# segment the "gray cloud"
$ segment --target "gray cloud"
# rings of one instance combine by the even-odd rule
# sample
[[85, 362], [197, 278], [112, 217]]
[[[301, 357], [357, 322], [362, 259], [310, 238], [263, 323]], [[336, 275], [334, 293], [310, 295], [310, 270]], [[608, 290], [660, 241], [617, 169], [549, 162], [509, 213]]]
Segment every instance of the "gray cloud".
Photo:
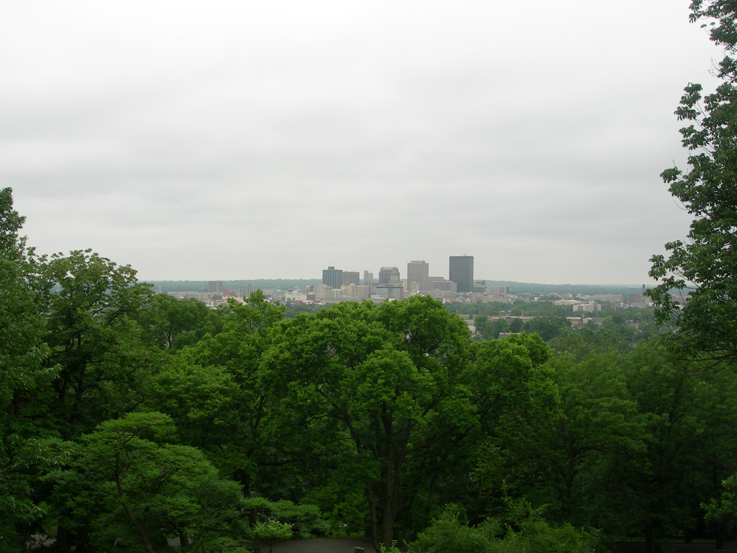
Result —
[[316, 277], [328, 263], [360, 271], [426, 257], [434, 274], [447, 274], [447, 255], [474, 254], [479, 278], [553, 282], [642, 282], [647, 279], [648, 257], [687, 232], [688, 216], [675, 204], [657, 175], [672, 163], [685, 164], [673, 111], [687, 81], [714, 82], [707, 71], [719, 54], [698, 26], [687, 24], [688, 1], [596, 3], [566, 0], [555, 3], [533, 1], [520, 6], [497, 2], [470, 2], [452, 6], [439, 2], [336, 2], [260, 4], [172, 2], [107, 5], [91, 2], [16, 4], [5, 8], [0, 29], [0, 186], [13, 186], [18, 209], [27, 216], [28, 239], [43, 252], [91, 247], [119, 262], [132, 264], [144, 278], [213, 278]]

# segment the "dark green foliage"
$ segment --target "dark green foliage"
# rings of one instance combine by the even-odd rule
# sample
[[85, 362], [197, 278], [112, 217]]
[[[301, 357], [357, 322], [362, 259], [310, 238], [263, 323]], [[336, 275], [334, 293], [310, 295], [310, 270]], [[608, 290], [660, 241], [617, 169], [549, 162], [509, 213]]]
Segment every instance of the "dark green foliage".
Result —
[[514, 316], [541, 317], [553, 317], [564, 318], [572, 315], [572, 306], [556, 305], [551, 301], [536, 301], [528, 302], [517, 299], [511, 307], [510, 314]]
[[25, 217], [21, 216], [13, 209], [12, 190], [9, 188], [0, 189], [0, 252], [5, 259], [16, 259], [21, 252], [25, 243], [25, 239], [20, 237], [18, 233], [22, 227], [25, 221]]
[[[644, 437], [635, 404], [629, 397], [624, 376], [615, 363], [616, 353], [609, 349], [605, 355], [582, 354], [578, 362], [572, 354], [557, 355], [552, 361], [551, 376], [558, 391], [556, 403], [544, 413], [534, 413], [530, 418], [507, 417], [480, 450], [474, 475], [488, 499], [488, 509], [494, 512], [503, 507], [506, 494], [529, 499], [536, 505], [547, 505], [547, 517], [559, 523], [567, 522], [583, 526], [594, 526], [614, 534], [626, 527], [626, 521], [620, 519], [627, 500], [616, 475], [621, 459], [640, 451]], [[578, 338], [574, 333], [567, 338]]]
[[330, 308], [330, 306], [317, 304], [299, 304], [289, 303], [285, 305], [284, 318], [292, 318], [296, 317], [299, 313], [309, 313], [313, 314], [325, 308]]
[[498, 315], [504, 310], [508, 310], [510, 305], [498, 302], [493, 302], [485, 303], [477, 302], [472, 304], [462, 303], [449, 303], [445, 304], [445, 308], [451, 313], [479, 316], [494, 316]]
[[173, 362], [152, 378], [147, 391], [146, 404], [175, 417], [182, 442], [202, 449], [223, 473], [239, 481], [245, 489], [246, 496], [255, 491], [264, 492], [258, 487], [263, 483], [258, 478], [259, 466], [282, 460], [274, 449], [266, 421], [267, 399], [258, 382], [258, 370], [261, 357], [269, 345], [269, 332], [282, 317], [284, 308], [266, 302], [261, 291], [256, 291], [243, 305], [231, 301], [221, 313], [221, 331], [213, 336], [207, 334], [198, 342], [177, 352]]
[[546, 342], [547, 342], [570, 331], [571, 325], [570, 321], [565, 318], [552, 316], [538, 316], [524, 323], [522, 330], [527, 333], [533, 333], [537, 334]]
[[39, 399], [39, 408], [47, 408], [52, 414], [54, 427], [64, 438], [71, 438], [91, 429], [107, 418], [120, 416], [140, 402], [140, 386], [155, 359], [141, 343], [141, 331], [134, 318], [151, 302], [152, 294], [148, 286], [137, 282], [134, 270], [127, 266], [120, 266], [88, 250], [71, 252], [68, 256], [56, 254], [38, 261], [32, 283], [40, 295], [41, 305], [46, 314], [46, 332], [43, 338], [52, 351], [46, 365], [59, 367], [59, 372], [52, 385]]
[[224, 316], [224, 310], [214, 310], [209, 308], [202, 302], [195, 299], [178, 299], [171, 296], [157, 294], [152, 297], [149, 306], [136, 314], [136, 319], [143, 330], [142, 339], [170, 353], [174, 353], [186, 346], [195, 344], [207, 334], [213, 336], [221, 332]]
[[[508, 502], [506, 516], [502, 518], [491, 518], [475, 526], [469, 526], [463, 522], [457, 506], [450, 505], [442, 515], [426, 530], [418, 536], [418, 540], [410, 545], [409, 553], [592, 553], [596, 552], [597, 538], [596, 533], [576, 529], [569, 525], [558, 527], [552, 526], [545, 521], [540, 512], [533, 509], [525, 502]], [[398, 553], [397, 549], [386, 553]]]
[[[690, 151], [688, 159], [689, 171], [685, 172], [676, 167], [663, 171], [662, 176], [672, 193], [693, 217], [687, 241], [679, 240], [666, 244], [667, 256], [653, 255], [650, 275], [661, 283], [649, 293], [658, 306], [656, 314], [660, 322], [670, 321], [678, 333], [673, 345], [683, 355], [692, 357], [706, 354], [711, 359], [734, 361], [737, 357], [737, 236], [737, 150], [734, 143], [737, 136], [737, 65], [733, 56], [737, 37], [734, 31], [737, 6], [730, 0], [694, 0], [692, 4], [692, 20], [710, 19], [711, 40], [725, 48], [727, 54], [720, 63], [716, 74], [722, 81], [715, 92], [703, 96], [701, 84], [688, 84], [675, 115], [689, 125], [681, 129], [684, 146]], [[690, 285], [695, 287], [685, 308], [680, 310], [671, 293], [683, 294]]]
[[509, 332], [510, 326], [506, 319], [500, 318], [490, 320], [486, 315], [477, 315], [474, 319], [474, 324], [477, 332], [482, 338], [487, 340], [499, 338], [499, 334], [505, 332]]
[[[248, 517], [252, 539], [268, 543], [291, 538], [306, 539], [314, 535], [322, 535], [327, 533], [329, 529], [320, 511], [315, 505], [307, 504], [296, 504], [288, 500], [270, 501], [262, 497], [255, 496], [244, 498], [242, 502], [242, 514]], [[278, 539], [273, 541], [266, 539], [266, 533]]]
[[29, 523], [43, 513], [43, 508], [31, 501], [31, 483], [26, 469], [27, 462], [21, 450], [24, 440], [39, 432], [45, 422], [17, 416], [25, 397], [48, 384], [57, 374], [56, 366], [44, 367], [44, 363], [49, 354], [49, 348], [42, 340], [45, 322], [38, 309], [35, 296], [23, 280], [21, 268], [17, 262], [0, 257], [0, 552], [7, 545], [11, 551], [18, 545], [12, 542], [15, 523]]
[[[464, 323], [444, 310], [441, 304], [426, 297], [416, 296], [402, 302], [342, 304], [314, 315], [283, 322], [262, 365], [261, 380], [268, 392], [282, 398], [281, 427], [298, 430], [299, 444], [304, 445], [304, 436], [315, 436], [308, 448], [320, 450], [329, 443], [332, 453], [326, 457], [336, 467], [329, 484], [346, 506], [362, 486], [374, 542], [390, 546], [396, 527], [412, 530], [425, 524], [435, 494], [443, 492], [443, 483], [458, 467], [470, 443], [478, 439], [483, 428], [494, 426], [502, 413], [533, 412], [553, 393], [542, 369], [548, 357], [547, 347], [539, 338], [523, 336], [473, 347]], [[354, 487], [340, 488], [341, 475], [349, 476], [343, 483], [354, 482]]]
[[517, 318], [512, 320], [510, 324], [509, 331], [513, 333], [518, 333], [522, 331], [524, 323], [521, 319]]
[[724, 549], [725, 534], [729, 531], [733, 531], [737, 522], [737, 476], [733, 475], [722, 482], [722, 488], [718, 497], [712, 497], [708, 503], [702, 503], [701, 506], [706, 512], [705, 517], [705, 521], [707, 525], [715, 529], [717, 536], [717, 549]]
[[99, 425], [95, 431], [82, 437], [79, 442], [57, 442], [56, 447], [72, 456], [69, 468], [51, 472], [48, 476], [64, 499], [64, 508], [75, 515], [75, 523], [79, 529], [81, 521], [88, 521], [88, 535], [84, 537], [77, 533], [76, 543], [81, 546], [87, 539], [95, 551], [113, 551], [115, 543], [152, 553], [172, 537], [193, 538], [195, 551], [208, 551], [213, 543], [222, 548], [224, 540], [230, 539], [232, 543], [245, 536], [246, 529], [238, 510], [242, 498], [238, 484], [219, 479], [216, 471], [197, 449], [171, 443], [175, 436], [173, 421], [165, 415], [153, 413], [132, 413], [120, 419], [109, 420]]
[[24, 537], [17, 532], [21, 527], [26, 528], [44, 514], [44, 507], [33, 501], [31, 476], [28, 471], [29, 459], [37, 455], [33, 448], [24, 448], [24, 441], [43, 428], [44, 421], [25, 419], [17, 416], [25, 397], [49, 383], [56, 375], [56, 367], [43, 365], [49, 355], [49, 347], [43, 340], [46, 324], [37, 296], [27, 283], [26, 275], [31, 255], [25, 248], [25, 240], [18, 235], [24, 220], [13, 208], [11, 189], [0, 190], [0, 551], [17, 551]]
[[312, 316], [303, 315], [282, 324], [262, 367], [261, 380], [268, 391], [283, 399], [283, 426], [303, 430], [303, 435], [310, 435], [312, 426], [322, 440], [338, 442], [349, 439], [353, 447], [343, 450], [344, 460], [335, 459], [365, 490], [374, 541], [391, 544], [395, 520], [400, 513], [409, 509], [418, 490], [406, 486], [417, 480], [410, 471], [415, 467], [414, 457], [428, 450], [433, 453], [423, 465], [425, 472], [443, 464], [443, 453], [454, 441], [454, 434], [469, 424], [469, 406], [463, 393], [454, 382], [468, 361], [470, 341], [465, 324], [445, 311], [439, 303], [425, 297], [417, 296], [403, 302], [389, 302], [376, 306], [370, 302], [341, 304]]
[[631, 500], [645, 531], [655, 539], [665, 537], [677, 529], [689, 528], [694, 518], [703, 516], [699, 506], [705, 497], [713, 497], [718, 491], [719, 482], [730, 474], [737, 458], [737, 433], [732, 422], [737, 414], [736, 384], [734, 373], [726, 372], [703, 374], [693, 373], [687, 364], [670, 359], [667, 352], [654, 344], [639, 344], [623, 361], [623, 367], [631, 395], [644, 419], [647, 447], [638, 467], [628, 475], [633, 486]]

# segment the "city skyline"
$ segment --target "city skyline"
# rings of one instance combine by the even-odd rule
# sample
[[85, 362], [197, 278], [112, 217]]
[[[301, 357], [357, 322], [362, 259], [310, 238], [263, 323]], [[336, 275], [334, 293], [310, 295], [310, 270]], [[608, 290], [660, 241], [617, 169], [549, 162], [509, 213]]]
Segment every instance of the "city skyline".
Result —
[[[404, 282], [417, 284], [417, 291], [424, 292], [432, 289], [431, 280], [445, 275], [430, 273], [429, 263], [424, 260], [412, 260], [407, 263], [407, 269], [404, 278], [400, 269], [396, 266], [382, 266], [378, 272], [378, 278], [374, 279], [372, 270], [363, 269], [363, 282], [365, 285], [370, 277], [370, 284], [389, 284], [393, 282]], [[470, 292], [474, 284], [474, 257], [466, 254], [460, 256], [449, 256], [447, 280], [458, 283], [460, 292]], [[332, 265], [322, 271], [322, 283], [333, 288], [339, 288], [350, 283], [359, 284], [360, 271], [345, 271]]]
[[331, 1], [246, 4], [225, 1], [217, 9], [187, 0], [179, 2], [108, 4], [79, 0], [66, 5], [9, 3], [0, 22], [0, 49], [13, 54], [0, 58], [0, 141], [0, 187], [12, 187], [16, 210], [28, 218], [23, 231], [40, 254], [90, 248], [119, 264], [133, 266], [141, 279], [274, 278], [312, 278], [330, 264], [362, 270], [424, 259], [439, 271], [447, 251], [475, 253], [475, 274], [500, 280], [555, 283], [649, 284], [650, 256], [664, 253], [664, 243], [687, 236], [690, 218], [658, 176], [669, 167], [687, 168], [675, 111], [685, 86], [692, 81], [711, 91], [716, 81], [709, 73], [723, 57], [702, 28], [688, 22], [690, 0], [602, 3], [569, 0], [516, 4], [472, 1], [458, 8], [439, 1], [350, 4]]

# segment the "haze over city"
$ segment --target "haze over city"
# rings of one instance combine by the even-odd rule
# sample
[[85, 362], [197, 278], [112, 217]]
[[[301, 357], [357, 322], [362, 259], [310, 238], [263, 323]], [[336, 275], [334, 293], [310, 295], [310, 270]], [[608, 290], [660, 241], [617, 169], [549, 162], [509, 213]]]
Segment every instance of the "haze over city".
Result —
[[328, 265], [362, 272], [424, 259], [446, 277], [448, 255], [474, 255], [476, 278], [553, 283], [648, 283], [649, 256], [663, 252], [663, 244], [687, 234], [689, 217], [673, 199], [658, 174], [674, 164], [686, 168], [675, 112], [684, 86], [693, 81], [713, 89], [709, 65], [722, 57], [703, 29], [688, 22], [689, 0], [601, 3], [572, 0], [553, 3], [534, 0], [523, 5], [497, 2], [405, 2], [297, 2], [240, 4], [235, 2], [15, 3], [4, 6], [0, 26], [0, 187], [12, 187], [16, 209], [28, 218], [23, 231], [40, 253], [90, 248], [120, 264], [131, 264], [145, 280], [186, 280], [268, 278], [318, 278]]

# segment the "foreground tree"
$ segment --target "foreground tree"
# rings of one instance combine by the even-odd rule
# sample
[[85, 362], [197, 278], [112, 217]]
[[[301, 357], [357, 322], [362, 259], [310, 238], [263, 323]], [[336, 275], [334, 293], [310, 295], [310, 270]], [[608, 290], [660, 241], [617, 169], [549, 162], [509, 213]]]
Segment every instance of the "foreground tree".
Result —
[[426, 435], [422, 430], [435, 422], [446, 421], [452, 428], [458, 419], [467, 416], [468, 406], [459, 395], [457, 380], [467, 361], [470, 341], [465, 325], [456, 317], [446, 313], [442, 307], [417, 296], [405, 302], [381, 305], [345, 303], [311, 316], [301, 316], [285, 322], [265, 360], [261, 378], [265, 386], [284, 401], [283, 420], [285, 425], [307, 430], [303, 435], [316, 434], [306, 427], [324, 425], [322, 435], [330, 440], [350, 440], [354, 447], [347, 451], [342, 470], [350, 470], [355, 480], [363, 483], [368, 506], [372, 539], [377, 550], [380, 542], [388, 546], [392, 544], [395, 522], [414, 495], [404, 485], [407, 459], [436, 441], [453, 439], [446, 428]]
[[12, 192], [9, 188], [0, 190], [0, 551], [18, 551], [23, 538], [18, 525], [28, 525], [42, 515], [45, 510], [31, 499], [32, 482], [28, 469], [29, 457], [37, 456], [39, 452], [23, 446], [26, 440], [37, 433], [43, 425], [43, 420], [26, 420], [20, 413], [25, 398], [35, 390], [48, 384], [55, 375], [55, 366], [44, 366], [44, 362], [49, 356], [49, 348], [43, 341], [45, 322], [34, 292], [28, 285], [29, 252], [25, 247], [25, 239], [18, 234], [25, 219], [13, 209]]
[[266, 301], [261, 291], [256, 291], [242, 305], [232, 301], [220, 314], [222, 326], [221, 331], [214, 336], [207, 334], [196, 344], [183, 348], [175, 354], [172, 362], [151, 379], [146, 387], [147, 402], [151, 408], [167, 413], [175, 419], [183, 443], [200, 448], [221, 471], [241, 483], [246, 496], [256, 493], [268, 494], [264, 481], [270, 478], [259, 479], [259, 468], [281, 462], [274, 458], [274, 449], [265, 430], [268, 413], [268, 401], [258, 382], [258, 371], [261, 358], [269, 343], [269, 331], [282, 318], [283, 308]]
[[[737, 4], [732, 0], [693, 0], [691, 20], [711, 20], [710, 35], [712, 41], [726, 49], [726, 55], [719, 65], [717, 75], [722, 81], [714, 93], [702, 97], [702, 85], [688, 84], [676, 113], [679, 119], [690, 123], [681, 130], [684, 145], [690, 152], [688, 159], [689, 170], [685, 172], [676, 167], [663, 171], [662, 177], [674, 195], [694, 218], [686, 241], [676, 241], [666, 244], [667, 256], [653, 255], [650, 275], [659, 281], [659, 285], [648, 293], [657, 304], [656, 316], [659, 322], [671, 321], [678, 336], [677, 345], [682, 355], [693, 356], [706, 353], [710, 359], [737, 362], [737, 147], [737, 63], [734, 56], [737, 44]], [[671, 293], [681, 293], [689, 287], [695, 287], [685, 308], [681, 309]]]
[[532, 417], [523, 421], [516, 417], [506, 420], [494, 437], [482, 448], [474, 475], [484, 493], [500, 508], [506, 504], [506, 495], [525, 498], [537, 506], [546, 505], [546, 518], [556, 522], [599, 528], [610, 535], [627, 529], [626, 506], [629, 500], [623, 492], [618, 469], [623, 460], [641, 453], [643, 434], [637, 419], [636, 406], [629, 398], [624, 377], [611, 354], [606, 356], [592, 355], [577, 364], [570, 355], [557, 356], [551, 363], [552, 375], [558, 391], [558, 401], [549, 417]]
[[149, 285], [137, 282], [136, 271], [129, 266], [121, 266], [88, 250], [71, 252], [68, 256], [57, 254], [38, 260], [31, 282], [40, 296], [41, 305], [46, 314], [46, 331], [44, 339], [51, 349], [47, 365], [59, 367], [58, 377], [52, 382], [52, 389], [40, 393], [32, 416], [46, 416], [48, 428], [58, 431], [66, 440], [92, 430], [99, 422], [124, 415], [141, 401], [140, 388], [146, 373], [155, 363], [154, 351], [143, 346], [135, 316], [150, 303], [152, 293]]
[[261, 379], [263, 386], [282, 402], [278, 409], [282, 418], [281, 427], [299, 429], [299, 442], [309, 436], [314, 446], [333, 462], [335, 469], [363, 487], [371, 536], [375, 547], [391, 546], [398, 528], [404, 538], [427, 523], [419, 513], [427, 515], [438, 479], [454, 470], [468, 440], [490, 422], [493, 414], [531, 397], [530, 382], [535, 380], [536, 367], [531, 358], [547, 348], [538, 338], [520, 337], [516, 340], [473, 345], [464, 322], [445, 311], [442, 304], [426, 297], [416, 296], [401, 302], [386, 302], [380, 305], [345, 303], [311, 316], [302, 316], [284, 322], [262, 364]]
[[[539, 552], [552, 553], [594, 553], [597, 549], [597, 536], [595, 532], [577, 529], [569, 525], [558, 527], [551, 526], [542, 516], [541, 510], [535, 510], [525, 501], [511, 501], [507, 499], [504, 517], [490, 518], [474, 527], [465, 524], [457, 506], [451, 504], [443, 514], [409, 546], [409, 553], [535, 553]], [[385, 553], [399, 553], [399, 549], [393, 548]]]
[[640, 455], [635, 454], [623, 460], [619, 474], [620, 483], [627, 491], [630, 505], [638, 520], [639, 530], [646, 539], [646, 551], [657, 551], [660, 543], [677, 532], [692, 533], [703, 514], [700, 503], [719, 494], [719, 484], [733, 472], [737, 457], [737, 430], [733, 424], [737, 414], [737, 379], [732, 371], [711, 371], [701, 375], [695, 372], [688, 362], [673, 360], [668, 351], [653, 343], [641, 343], [621, 361], [630, 394], [643, 418], [646, 447]]
[[[197, 449], [171, 443], [175, 438], [175, 426], [168, 416], [158, 413], [132, 413], [122, 418], [104, 422], [93, 432], [82, 437], [79, 443], [58, 443], [59, 448], [68, 452], [72, 459], [68, 469], [52, 472], [49, 477], [68, 508], [85, 516], [89, 521], [90, 532], [89, 539], [94, 550], [109, 550], [114, 543], [126, 545], [140, 544], [147, 553], [154, 553], [167, 537], [178, 536], [185, 547], [193, 537], [196, 551], [208, 551], [213, 545], [221, 548], [228, 539], [231, 546], [247, 532], [237, 509], [242, 498], [240, 488], [234, 481], [219, 480], [216, 470]], [[85, 542], [78, 537], [78, 547]]]

